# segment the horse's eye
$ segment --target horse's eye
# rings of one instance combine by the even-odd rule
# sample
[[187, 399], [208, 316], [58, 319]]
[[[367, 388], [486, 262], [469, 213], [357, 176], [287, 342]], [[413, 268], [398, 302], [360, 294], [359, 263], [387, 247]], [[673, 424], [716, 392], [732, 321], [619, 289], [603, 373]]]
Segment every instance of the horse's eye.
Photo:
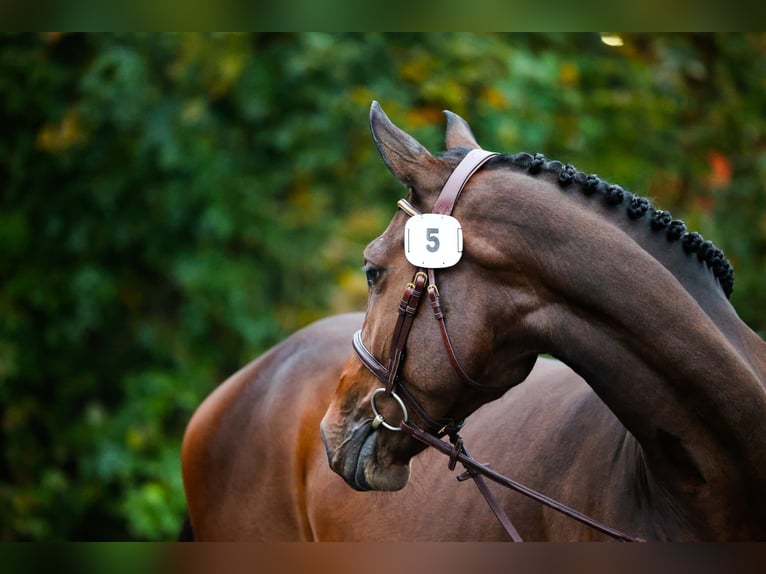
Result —
[[379, 280], [383, 272], [384, 271], [380, 268], [375, 267], [369, 264], [368, 264], [363, 267], [363, 269], [366, 275], [367, 283], [370, 288], [374, 287]]

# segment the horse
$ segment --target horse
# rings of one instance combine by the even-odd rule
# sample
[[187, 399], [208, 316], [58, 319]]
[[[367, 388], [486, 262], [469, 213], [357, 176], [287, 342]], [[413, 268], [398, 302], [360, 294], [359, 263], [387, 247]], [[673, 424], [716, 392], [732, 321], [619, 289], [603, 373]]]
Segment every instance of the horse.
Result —
[[[447, 151], [437, 157], [391, 121], [376, 101], [370, 108], [371, 136], [388, 170], [410, 190], [383, 233], [366, 247], [364, 255], [369, 291], [367, 311], [320, 427], [330, 466], [355, 491], [394, 491], [405, 488], [425, 447], [412, 429], [438, 437], [468, 431], [471, 412], [505, 398], [507, 424], [484, 433], [483, 440], [507, 443], [502, 462], [550, 495], [644, 540], [766, 540], [766, 444], [766, 343], [739, 318], [728, 298], [734, 287], [732, 266], [720, 249], [647, 200], [599, 177], [537, 153], [497, 154], [483, 152], [465, 119], [448, 112]], [[595, 539], [586, 526], [522, 504], [511, 511], [517, 529], [525, 539], [568, 540]], [[588, 382], [584, 390], [552, 385], [553, 395], [525, 382], [541, 354], [554, 356]], [[430, 301], [433, 313], [418, 311], [420, 298]], [[454, 238], [440, 255], [439, 239]]]
[[[397, 492], [357, 492], [330, 470], [318, 426], [328, 406], [351, 348], [352, 334], [362, 326], [362, 312], [327, 317], [298, 331], [224, 381], [200, 404], [187, 426], [182, 449], [182, 468], [191, 530], [183, 538], [207, 541], [500, 541], [509, 539], [477, 491], [468, 484], [462, 486], [434, 450], [419, 455], [409, 485]], [[513, 433], [512, 403], [520, 402], [519, 416], [527, 418], [539, 396], [546, 396], [547, 408], [563, 407], [573, 394], [591, 392], [586, 383], [563, 363], [540, 358], [524, 386], [473, 412], [464, 433], [478, 457], [498, 463], [498, 470], [513, 471], [501, 461], [509, 445], [504, 441], [487, 440], [494, 433]], [[544, 510], [509, 490], [493, 490], [499, 501], [514, 519], [526, 513], [534, 515]], [[533, 533], [535, 539], [551, 538], [551, 531]], [[539, 463], [529, 465], [533, 475]], [[607, 466], [600, 470], [607, 481]], [[614, 419], [605, 409], [601, 416]]]

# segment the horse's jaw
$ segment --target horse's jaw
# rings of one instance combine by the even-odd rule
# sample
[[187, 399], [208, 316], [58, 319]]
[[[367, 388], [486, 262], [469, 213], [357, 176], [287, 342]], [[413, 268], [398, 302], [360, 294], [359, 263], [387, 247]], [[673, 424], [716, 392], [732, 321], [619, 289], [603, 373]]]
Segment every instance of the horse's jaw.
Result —
[[331, 469], [343, 478], [348, 485], [358, 491], [394, 491], [403, 489], [409, 480], [410, 468], [408, 464], [384, 464], [380, 462], [378, 438], [381, 431], [372, 430], [371, 420], [367, 420], [346, 431], [345, 436], [338, 442], [331, 437], [339, 435], [330, 431], [325, 418], [319, 427]]

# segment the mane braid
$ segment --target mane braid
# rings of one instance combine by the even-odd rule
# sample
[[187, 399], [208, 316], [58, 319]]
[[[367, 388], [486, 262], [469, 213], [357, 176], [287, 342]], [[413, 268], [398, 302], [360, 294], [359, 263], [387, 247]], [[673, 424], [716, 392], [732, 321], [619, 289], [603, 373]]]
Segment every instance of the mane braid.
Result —
[[611, 184], [595, 174], [586, 174], [577, 170], [573, 165], [551, 160], [540, 154], [519, 153], [514, 155], [501, 155], [489, 162], [488, 167], [505, 164], [534, 176], [545, 174], [553, 175], [562, 189], [578, 188], [586, 195], [599, 194], [607, 204], [615, 207], [624, 205], [626, 215], [632, 220], [646, 219], [651, 229], [657, 233], [664, 233], [668, 242], [679, 242], [682, 249], [687, 253], [696, 253], [699, 261], [704, 263], [712, 270], [727, 298], [732, 294], [734, 285], [734, 272], [731, 264], [724, 254], [722, 250], [696, 232], [688, 232], [683, 221], [673, 219], [668, 211], [656, 209], [647, 198], [635, 195], [618, 185]]

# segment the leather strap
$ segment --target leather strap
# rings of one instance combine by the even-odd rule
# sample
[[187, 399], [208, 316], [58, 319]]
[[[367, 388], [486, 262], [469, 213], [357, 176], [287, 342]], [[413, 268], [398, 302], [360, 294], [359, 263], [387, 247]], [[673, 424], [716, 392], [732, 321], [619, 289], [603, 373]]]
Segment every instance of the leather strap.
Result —
[[359, 330], [354, 333], [352, 341], [352, 346], [358, 357], [368, 370], [369, 370], [381, 381], [386, 384], [389, 379], [389, 371], [367, 348], [362, 341], [361, 330]]
[[444, 185], [432, 209], [432, 213], [447, 215], [451, 215], [458, 198], [463, 189], [473, 174], [487, 162], [494, 157], [500, 155], [496, 152], [492, 152], [481, 149], [474, 149], [469, 152], [451, 174], [447, 181]]
[[428, 272], [429, 279], [428, 294], [434, 314], [435, 319], [437, 320], [444, 345], [451, 363], [462, 380], [472, 386], [480, 386], [480, 384], [467, 374], [458, 360], [447, 329], [444, 314], [441, 305], [440, 294], [436, 282], [434, 269], [429, 269]]
[[495, 482], [513, 490], [588, 526], [597, 530], [619, 541], [626, 542], [645, 542], [643, 538], [634, 537], [607, 526], [557, 501], [537, 492], [532, 489], [509, 478], [478, 462], [467, 454], [464, 449], [457, 453], [444, 441], [405, 421], [400, 427], [402, 431], [440, 452], [459, 461], [469, 472], [476, 472]]
[[418, 271], [406, 288], [399, 306], [397, 322], [395, 326], [390, 351], [388, 367], [389, 378], [386, 382], [386, 394], [390, 395], [395, 386], [404, 352], [405, 345], [422, 295], [428, 280], [427, 276], [423, 271]]
[[[510, 538], [514, 542], [523, 542], [522, 538], [498, 500], [489, 488], [483, 476], [476, 471], [464, 466], [466, 472], [462, 475], [458, 477], [458, 480], [463, 480], [472, 479], [493, 513], [496, 517]], [[467, 457], [469, 455], [461, 443], [461, 450]]]
[[428, 269], [429, 283], [427, 290], [434, 314], [434, 316], [438, 323], [444, 346], [453, 367], [464, 383], [483, 389], [490, 390], [506, 389], [511, 386], [504, 384], [493, 385], [495, 384], [480, 383], [467, 374], [458, 358], [450, 337], [445, 317], [441, 305], [440, 293], [436, 281], [434, 269]]

